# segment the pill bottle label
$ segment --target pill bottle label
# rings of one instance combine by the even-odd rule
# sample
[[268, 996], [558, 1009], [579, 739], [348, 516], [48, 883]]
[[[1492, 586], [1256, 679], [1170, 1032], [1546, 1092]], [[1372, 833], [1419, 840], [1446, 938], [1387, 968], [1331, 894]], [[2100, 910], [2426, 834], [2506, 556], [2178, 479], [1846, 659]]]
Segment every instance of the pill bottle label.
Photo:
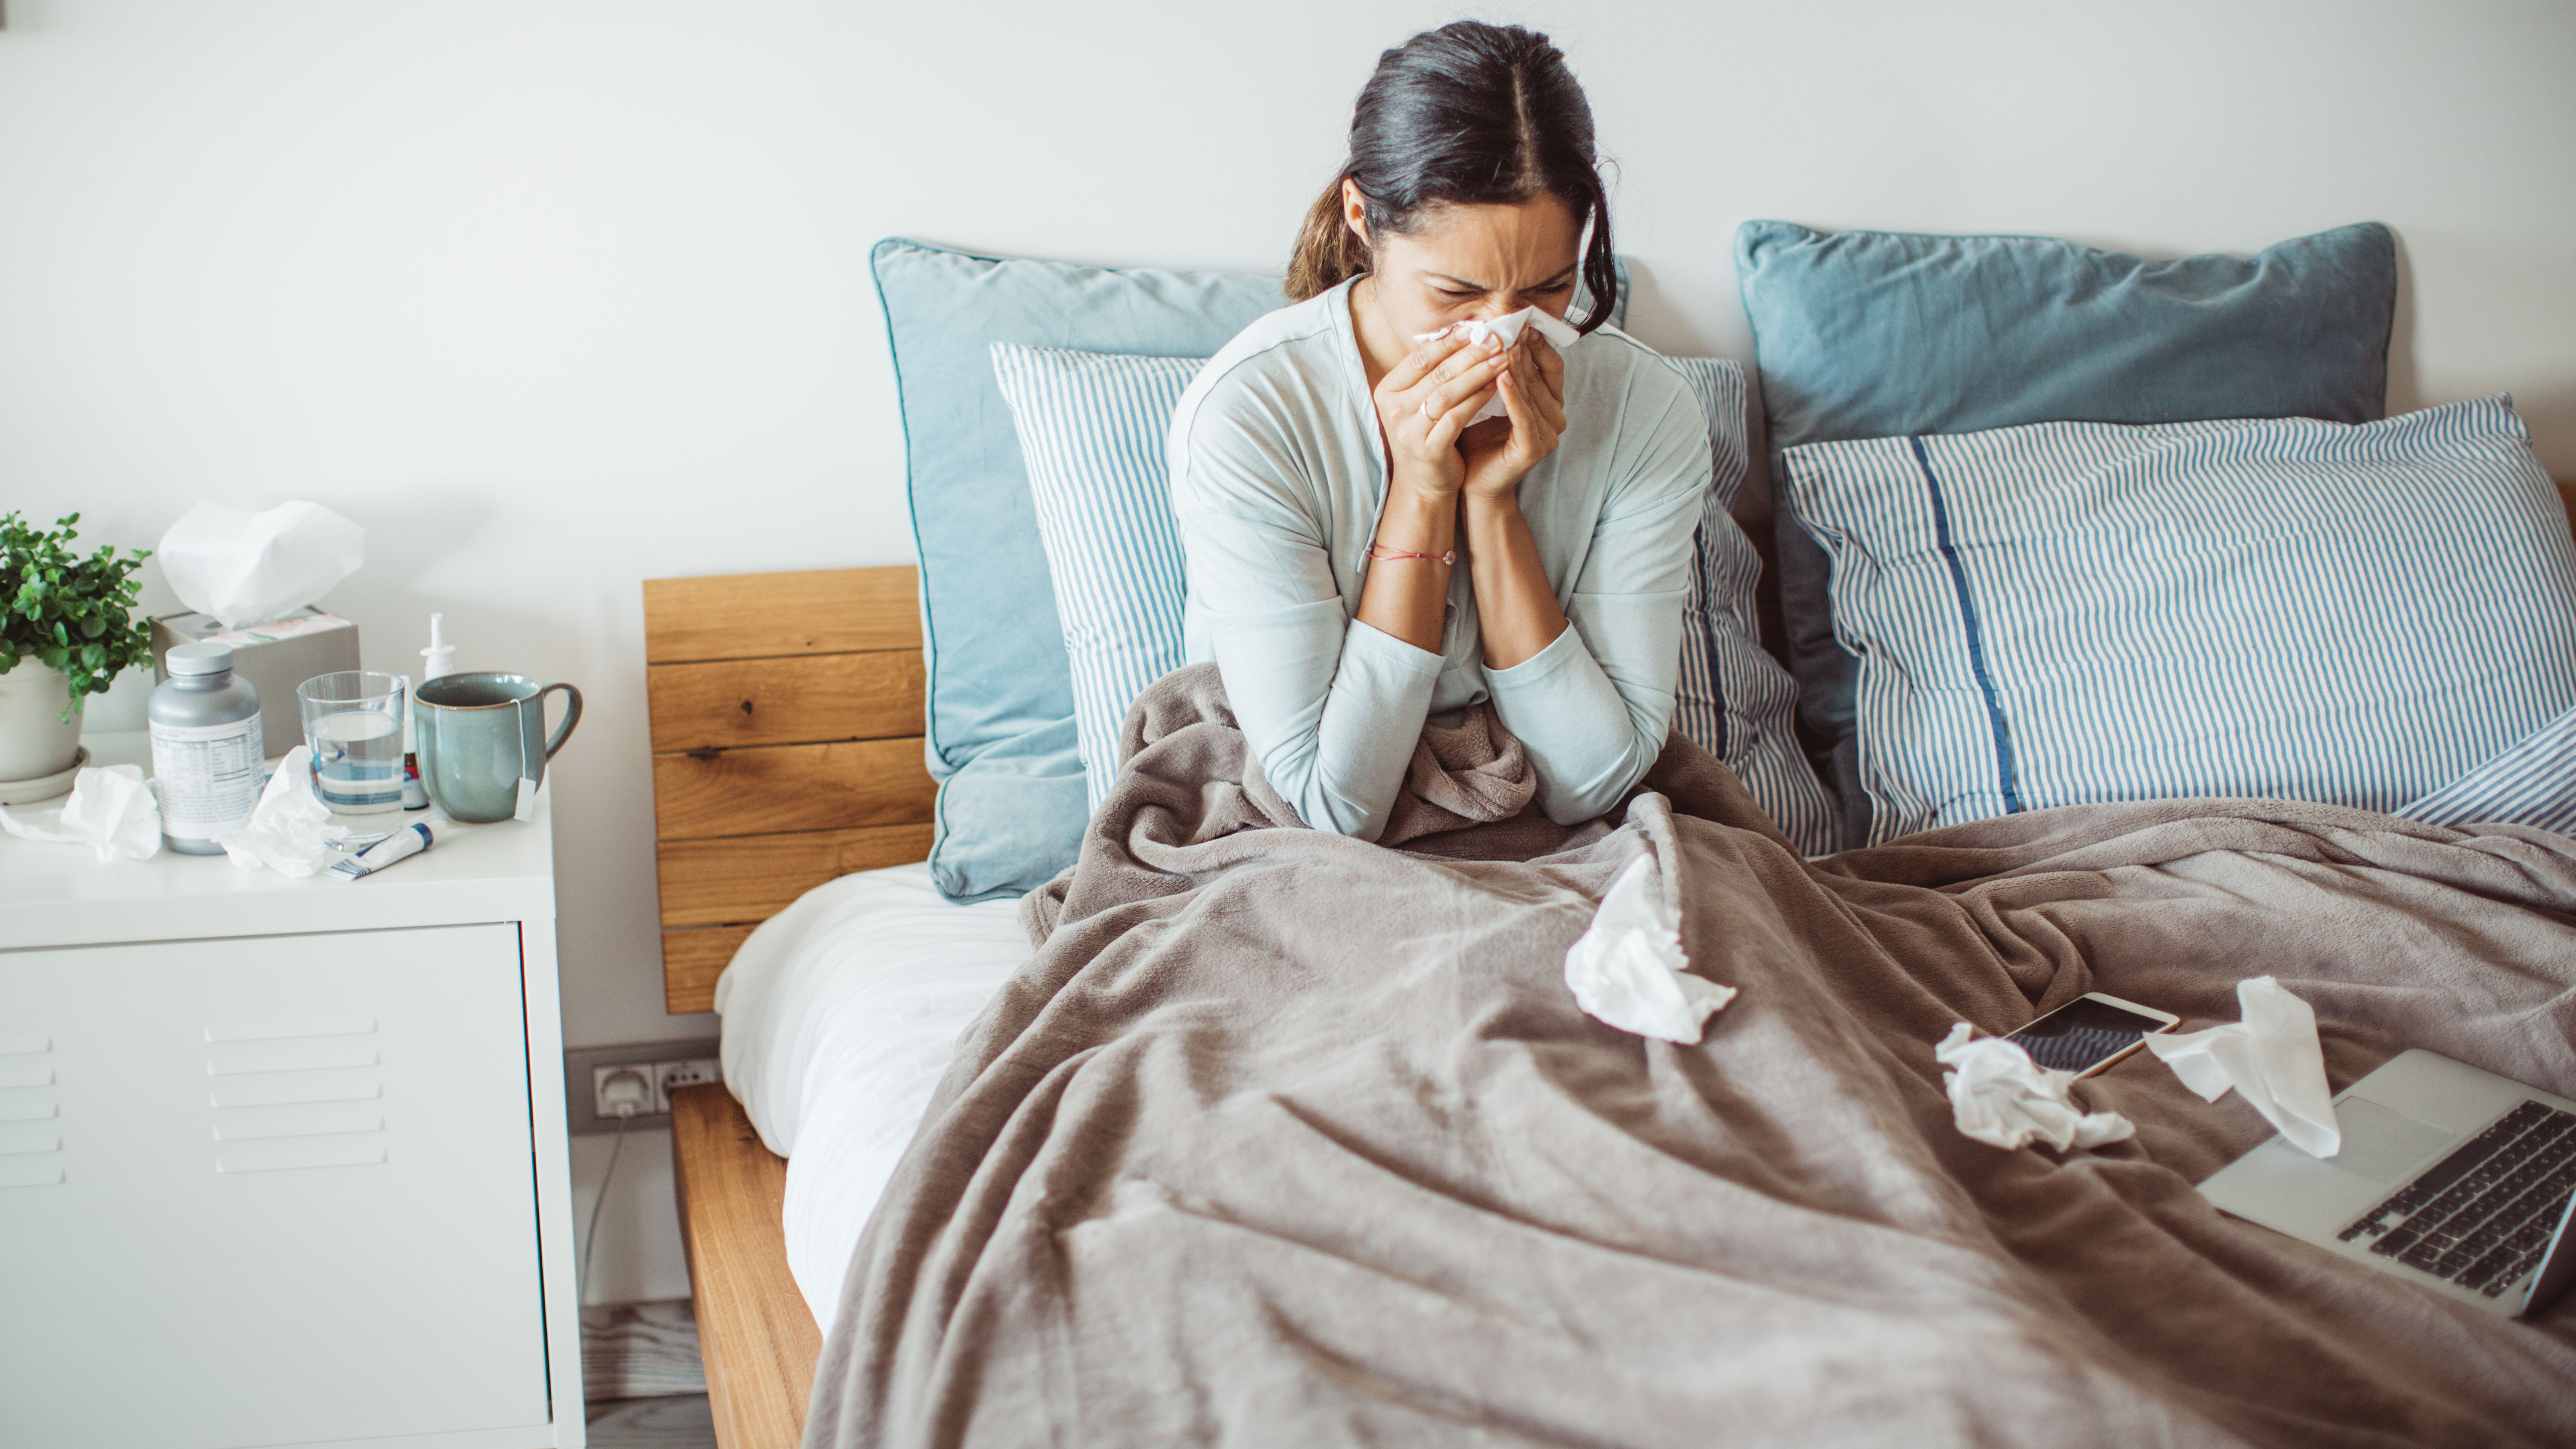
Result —
[[153, 723], [150, 727], [153, 764], [165, 834], [178, 839], [208, 839], [246, 823], [256, 805], [263, 782], [263, 742], [259, 716], [255, 713], [240, 721], [210, 726], [177, 726]]

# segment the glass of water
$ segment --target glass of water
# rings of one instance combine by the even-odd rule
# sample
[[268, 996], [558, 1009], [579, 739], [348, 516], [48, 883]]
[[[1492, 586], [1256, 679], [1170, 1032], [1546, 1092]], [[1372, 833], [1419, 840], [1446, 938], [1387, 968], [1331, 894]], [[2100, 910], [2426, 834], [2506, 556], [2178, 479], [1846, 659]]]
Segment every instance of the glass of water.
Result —
[[313, 787], [318, 798], [335, 813], [366, 814], [398, 810], [402, 803], [404, 776], [403, 722], [408, 680], [402, 676], [368, 671], [343, 671], [319, 675], [302, 683], [297, 691], [305, 737], [313, 756]]

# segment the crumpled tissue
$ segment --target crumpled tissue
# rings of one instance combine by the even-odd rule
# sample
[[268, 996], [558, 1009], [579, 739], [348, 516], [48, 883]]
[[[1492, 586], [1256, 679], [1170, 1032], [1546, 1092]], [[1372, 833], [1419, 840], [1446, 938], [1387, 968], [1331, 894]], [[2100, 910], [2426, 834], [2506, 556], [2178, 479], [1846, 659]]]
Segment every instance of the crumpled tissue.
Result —
[[274, 621], [317, 600], [359, 568], [363, 560], [364, 529], [321, 505], [296, 500], [259, 513], [202, 501], [179, 519], [161, 539], [157, 557], [176, 595], [189, 609], [212, 616], [229, 628]]
[[[1470, 319], [1433, 332], [1414, 335], [1416, 343], [1425, 343], [1454, 334], [1461, 334], [1469, 344], [1481, 342], [1489, 335], [1499, 337], [1505, 349], [1515, 344], [1524, 330], [1534, 326], [1551, 345], [1561, 350], [1579, 341], [1582, 335], [1571, 325], [1535, 307], [1531, 307], [1493, 319]], [[1498, 392], [1470, 419], [1470, 423], [1508, 415], [1507, 405]]]
[[2116, 1112], [2080, 1113], [2071, 1102], [2069, 1090], [2076, 1074], [2039, 1067], [2020, 1044], [2005, 1037], [1972, 1038], [1972, 1026], [1961, 1021], [1935, 1047], [1936, 1060], [1953, 1069], [1944, 1073], [1944, 1083], [1953, 1106], [1955, 1126], [1967, 1137], [2012, 1151], [2038, 1138], [2060, 1151], [2073, 1147], [2091, 1148], [2133, 1137], [2135, 1125]]
[[235, 866], [244, 869], [267, 867], [287, 877], [311, 877], [330, 863], [331, 844], [350, 838], [348, 828], [332, 823], [330, 813], [311, 789], [311, 749], [299, 744], [282, 759], [268, 781], [247, 825], [215, 838]]
[[0, 829], [33, 842], [90, 844], [101, 863], [120, 858], [149, 859], [162, 847], [162, 827], [157, 802], [139, 766], [125, 764], [80, 769], [69, 797], [59, 811], [43, 811], [25, 819], [0, 806]]
[[2320, 1159], [2334, 1156], [2340, 1151], [2340, 1127], [2334, 1113], [2313, 1010], [2267, 975], [2238, 983], [2241, 1021], [2186, 1034], [2148, 1034], [2146, 1047], [2169, 1066], [2190, 1090], [2213, 1103], [2233, 1086], [2291, 1143]]
[[1690, 973], [1680, 943], [1678, 914], [1662, 895], [1660, 870], [1651, 851], [1625, 867], [1603, 898], [1589, 927], [1567, 952], [1563, 977], [1583, 1011], [1623, 1031], [1684, 1044], [1699, 1042], [1707, 1019], [1733, 999], [1737, 991]]

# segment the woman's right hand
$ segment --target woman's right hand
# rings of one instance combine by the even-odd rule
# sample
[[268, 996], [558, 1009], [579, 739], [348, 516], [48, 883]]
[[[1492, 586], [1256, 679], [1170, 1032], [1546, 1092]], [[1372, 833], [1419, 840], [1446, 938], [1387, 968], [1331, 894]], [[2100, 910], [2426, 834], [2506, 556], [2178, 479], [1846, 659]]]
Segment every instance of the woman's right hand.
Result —
[[1381, 379], [1372, 394], [1388, 449], [1392, 488], [1410, 490], [1430, 502], [1453, 503], [1465, 479], [1465, 461], [1456, 444], [1467, 423], [1495, 394], [1495, 379], [1509, 364], [1513, 350], [1490, 336], [1475, 344], [1453, 332], [1421, 344]]

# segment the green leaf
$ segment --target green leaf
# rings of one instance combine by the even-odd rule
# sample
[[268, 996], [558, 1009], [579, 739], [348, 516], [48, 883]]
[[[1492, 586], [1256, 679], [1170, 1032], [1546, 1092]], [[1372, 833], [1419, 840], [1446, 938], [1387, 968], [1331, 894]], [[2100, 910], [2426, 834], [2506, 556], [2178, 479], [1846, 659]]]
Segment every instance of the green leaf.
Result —
[[149, 662], [149, 621], [136, 619], [141, 585], [136, 575], [148, 551], [129, 548], [121, 559], [114, 545], [103, 543], [85, 555], [74, 549], [79, 513], [67, 514], [52, 531], [33, 527], [18, 511], [0, 512], [0, 674], [31, 657], [65, 673], [74, 700], [106, 688], [120, 670]]

